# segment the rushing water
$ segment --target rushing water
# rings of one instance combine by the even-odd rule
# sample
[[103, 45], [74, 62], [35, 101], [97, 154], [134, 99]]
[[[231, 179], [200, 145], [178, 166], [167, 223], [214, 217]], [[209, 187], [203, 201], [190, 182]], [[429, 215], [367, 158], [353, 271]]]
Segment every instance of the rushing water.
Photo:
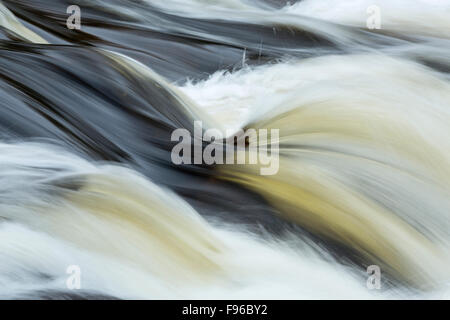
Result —
[[[3, 0], [0, 9], [0, 298], [142, 298], [147, 299], [256, 298], [288, 299], [309, 298], [448, 298], [450, 289], [450, 0], [356, 0], [350, 1], [208, 0]], [[176, 165], [171, 161], [172, 131], [183, 128], [195, 132], [194, 121], [202, 121], [204, 129], [279, 129], [278, 141], [258, 141], [267, 146], [279, 145], [279, 171], [274, 175], [261, 175], [261, 165], [199, 164]], [[381, 290], [369, 290], [366, 285], [368, 265], [378, 265], [382, 273]], [[81, 30], [66, 28], [67, 9], [71, 4], [81, 7]], [[366, 9], [373, 4], [381, 9], [381, 30], [368, 30]], [[81, 271], [81, 290], [69, 290], [66, 269], [76, 265]]]

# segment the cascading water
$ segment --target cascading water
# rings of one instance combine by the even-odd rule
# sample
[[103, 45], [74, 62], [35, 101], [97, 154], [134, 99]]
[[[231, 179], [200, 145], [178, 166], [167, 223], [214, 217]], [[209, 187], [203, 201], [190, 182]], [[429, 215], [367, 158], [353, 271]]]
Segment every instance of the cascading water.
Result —
[[[145, 299], [311, 299], [449, 298], [450, 236], [450, 1], [343, 1], [221, 0], [158, 1], [4, 0], [0, 5], [0, 254], [0, 299], [102, 298]], [[248, 145], [278, 147], [279, 164], [274, 175], [262, 175], [262, 164], [173, 163], [173, 132], [181, 128], [195, 136], [195, 121], [203, 123], [203, 131], [278, 130], [278, 139], [246, 140], [245, 159], [255, 155]], [[382, 272], [382, 290], [368, 290], [366, 267], [378, 265]], [[67, 288], [67, 267], [76, 266], [82, 271], [82, 289], [74, 291]], [[81, 29], [67, 29], [67, 7], [75, 4], [81, 8]], [[375, 5], [381, 9], [381, 29], [366, 28], [367, 7]], [[208, 141], [202, 141], [199, 152], [204, 151]], [[227, 146], [235, 147], [235, 142], [225, 139]]]

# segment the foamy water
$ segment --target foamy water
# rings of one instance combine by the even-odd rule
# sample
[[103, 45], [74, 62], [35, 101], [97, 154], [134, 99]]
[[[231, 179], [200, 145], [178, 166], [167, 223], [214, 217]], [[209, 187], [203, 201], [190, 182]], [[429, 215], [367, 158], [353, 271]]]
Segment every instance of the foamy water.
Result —
[[[86, 39], [54, 22], [44, 28], [28, 14], [35, 9], [28, 1], [4, 1], [0, 8], [0, 24], [5, 28], [0, 53], [1, 92], [3, 100], [0, 129], [0, 299], [66, 297], [76, 293], [92, 298], [111, 297], [127, 299], [449, 299], [450, 233], [450, 102], [449, 55], [450, 1], [306, 1], [276, 4], [270, 1], [200, 1], [148, 1], [123, 8], [119, 3], [79, 3], [82, 13], [123, 27], [119, 31], [85, 24]], [[179, 127], [191, 130], [194, 120], [201, 120], [208, 129], [279, 129], [280, 169], [274, 176], [260, 176], [260, 165], [176, 166], [170, 162], [171, 132]], [[382, 290], [368, 290], [366, 266], [379, 265], [382, 271]], [[381, 30], [366, 29], [367, 9], [371, 4], [381, 8]], [[81, 269], [81, 291], [71, 290], [67, 285], [69, 266]], [[54, 7], [45, 3], [39, 9], [63, 16], [57, 8], [66, 8], [63, 0]], [[13, 13], [20, 7], [25, 13], [19, 20]]]

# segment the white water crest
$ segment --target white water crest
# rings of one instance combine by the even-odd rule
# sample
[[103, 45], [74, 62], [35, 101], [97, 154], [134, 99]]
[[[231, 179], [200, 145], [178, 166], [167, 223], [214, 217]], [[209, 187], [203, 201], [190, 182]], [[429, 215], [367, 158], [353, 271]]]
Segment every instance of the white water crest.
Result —
[[0, 218], [7, 219], [0, 225], [0, 297], [24, 297], [37, 291], [66, 290], [67, 266], [76, 265], [82, 269], [81, 289], [122, 298], [197, 298], [201, 299], [262, 298], [332, 298], [337, 296], [349, 298], [376, 298], [365, 287], [364, 270], [352, 270], [338, 265], [330, 258], [324, 260], [312, 243], [304, 243], [294, 238], [285, 243], [275, 240], [261, 240], [231, 226], [219, 226], [206, 222], [187, 204], [171, 192], [160, 188], [130, 169], [101, 164], [90, 163], [61, 149], [39, 143], [27, 144], [0, 144], [0, 172], [1, 192]]
[[[224, 172], [264, 195], [290, 219], [344, 243], [350, 239], [357, 239], [359, 251], [374, 261], [390, 261], [390, 267], [420, 285], [442, 287], [449, 281], [450, 179], [450, 140], [443, 138], [450, 134], [450, 84], [447, 78], [439, 73], [414, 62], [378, 55], [347, 55], [323, 57], [246, 69], [233, 73], [217, 73], [204, 82], [186, 85], [182, 89], [194, 100], [199, 102], [210, 115], [227, 127], [276, 128], [280, 130], [280, 172], [273, 179], [260, 177], [252, 166], [230, 167], [224, 166]], [[364, 227], [359, 226], [362, 220]]]
[[409, 34], [417, 34], [448, 38], [450, 34], [450, 1], [446, 0], [417, 0], [413, 1], [405, 0], [349, 0], [345, 1], [325, 0], [320, 1], [310, 0], [304, 0], [281, 9], [290, 14], [302, 15], [337, 23], [365, 28], [367, 19], [370, 15], [366, 10], [372, 6], [377, 6], [380, 10], [382, 30], [394, 31]]

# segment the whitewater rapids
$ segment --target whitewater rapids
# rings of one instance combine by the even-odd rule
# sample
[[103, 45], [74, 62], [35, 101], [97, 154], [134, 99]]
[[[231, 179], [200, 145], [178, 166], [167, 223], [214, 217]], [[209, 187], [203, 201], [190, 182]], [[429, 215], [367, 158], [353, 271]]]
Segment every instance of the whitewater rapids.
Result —
[[[379, 299], [450, 298], [450, 138], [450, 1], [317, 1], [235, 0], [109, 1], [19, 0], [0, 3], [0, 96], [0, 299], [111, 299]], [[173, 144], [169, 137], [176, 128], [192, 129], [195, 120], [201, 120], [207, 128], [232, 129], [279, 129], [280, 169], [274, 176], [260, 176], [260, 165], [175, 165], [169, 160]], [[67, 5], [80, 5], [83, 25], [81, 31], [65, 29]], [[369, 290], [366, 285], [368, 265], [381, 266], [382, 290]], [[374, 4], [381, 8], [381, 30], [366, 29], [367, 7]], [[67, 267], [78, 266], [81, 271], [81, 288], [73, 291], [67, 287]], [[259, 145], [270, 145], [272, 141], [258, 141]]]

